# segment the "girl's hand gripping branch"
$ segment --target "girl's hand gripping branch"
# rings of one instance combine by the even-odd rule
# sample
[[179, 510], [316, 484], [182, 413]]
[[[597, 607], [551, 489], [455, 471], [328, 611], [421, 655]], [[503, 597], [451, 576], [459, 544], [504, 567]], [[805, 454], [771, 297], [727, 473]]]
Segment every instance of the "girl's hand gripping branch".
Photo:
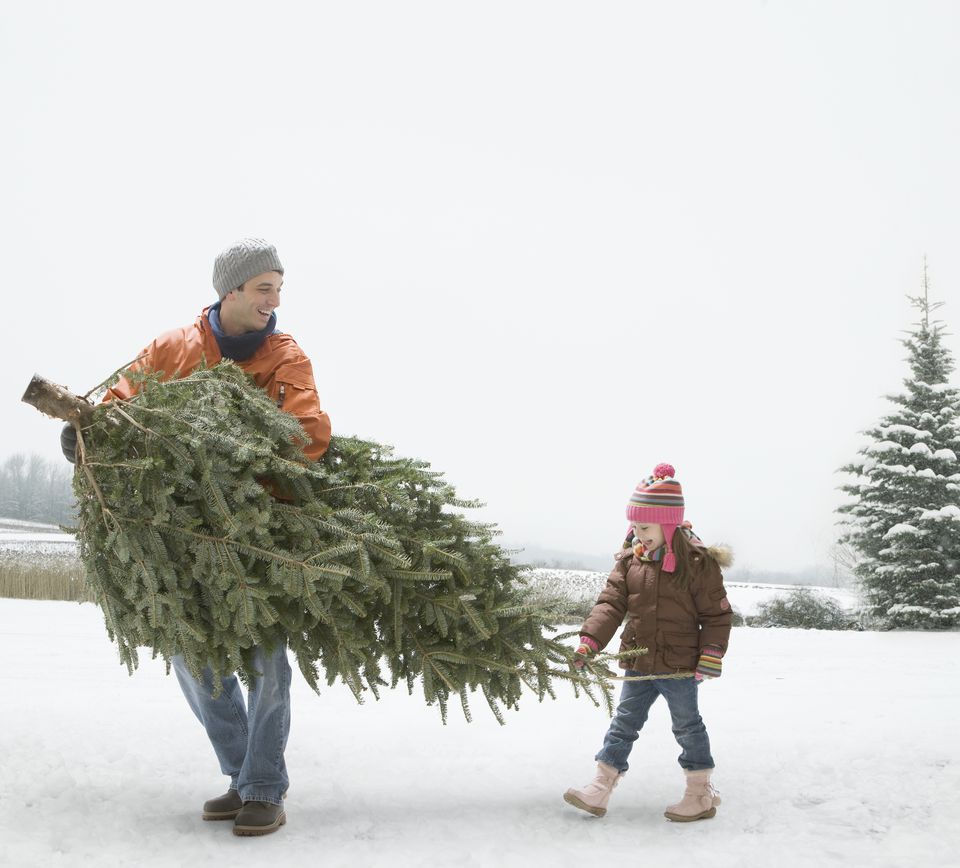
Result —
[[577, 670], [582, 669], [587, 659], [594, 654], [599, 651], [599, 645], [595, 640], [588, 636], [581, 636], [579, 645], [575, 652], [575, 657], [573, 665]]

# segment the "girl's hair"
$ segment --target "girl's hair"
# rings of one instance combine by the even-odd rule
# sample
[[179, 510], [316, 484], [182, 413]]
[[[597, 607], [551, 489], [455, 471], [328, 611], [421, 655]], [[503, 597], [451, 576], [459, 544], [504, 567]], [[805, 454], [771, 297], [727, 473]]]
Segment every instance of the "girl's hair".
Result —
[[672, 576], [673, 583], [680, 590], [687, 590], [692, 579], [699, 576], [705, 565], [705, 559], [711, 556], [705, 550], [693, 545], [689, 540], [686, 533], [682, 527], [678, 527], [674, 534], [671, 544], [676, 560], [676, 569]]

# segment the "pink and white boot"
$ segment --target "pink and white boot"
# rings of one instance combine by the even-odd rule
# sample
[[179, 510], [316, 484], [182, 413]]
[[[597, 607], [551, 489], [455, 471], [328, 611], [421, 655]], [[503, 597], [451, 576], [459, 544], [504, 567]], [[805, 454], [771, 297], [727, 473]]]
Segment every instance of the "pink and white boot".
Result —
[[687, 822], [715, 817], [716, 808], [721, 802], [720, 795], [710, 782], [713, 769], [703, 770], [685, 770], [686, 780], [686, 787], [684, 795], [680, 802], [667, 807], [664, 816], [672, 821]]
[[597, 773], [593, 781], [581, 788], [570, 788], [565, 792], [563, 797], [566, 802], [597, 817], [603, 817], [607, 811], [607, 807], [612, 791], [623, 776], [617, 769], [602, 762], [598, 762]]

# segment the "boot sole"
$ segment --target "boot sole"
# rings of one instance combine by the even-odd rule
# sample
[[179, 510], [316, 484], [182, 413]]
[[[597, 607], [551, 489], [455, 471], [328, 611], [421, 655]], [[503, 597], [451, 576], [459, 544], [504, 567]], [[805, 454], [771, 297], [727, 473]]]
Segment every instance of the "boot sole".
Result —
[[669, 812], [665, 812], [664, 815], [667, 819], [677, 822], [690, 822], [703, 819], [713, 818], [716, 814], [716, 807], [712, 807], [709, 809], [699, 814], [690, 816], [681, 815]]
[[575, 807], [598, 817], [602, 817], [607, 813], [607, 809], [588, 805], [576, 796], [566, 791], [563, 797], [565, 801]]
[[261, 836], [274, 832], [286, 823], [285, 812], [282, 812], [275, 822], [269, 826], [239, 826], [235, 825], [233, 829], [233, 834], [239, 836]]
[[204, 812], [201, 818], [205, 821], [213, 821], [230, 820], [235, 819], [240, 812], [240, 809], [223, 812]]

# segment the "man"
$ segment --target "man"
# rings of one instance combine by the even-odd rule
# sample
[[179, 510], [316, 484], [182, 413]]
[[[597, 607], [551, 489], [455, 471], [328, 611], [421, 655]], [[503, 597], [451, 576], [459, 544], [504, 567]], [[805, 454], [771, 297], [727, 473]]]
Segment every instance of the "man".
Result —
[[[274, 246], [258, 238], [244, 238], [227, 247], [214, 261], [213, 284], [220, 301], [204, 310], [193, 324], [160, 335], [142, 353], [135, 366], [162, 374], [163, 378], [186, 377], [203, 363], [211, 367], [224, 358], [232, 359], [287, 412], [298, 418], [311, 442], [303, 449], [310, 459], [320, 458], [330, 444], [330, 418], [320, 408], [311, 363], [292, 337], [276, 330], [276, 309], [279, 305], [284, 271]], [[256, 648], [255, 667], [260, 674], [251, 684], [245, 708], [241, 689], [235, 674], [222, 680], [220, 696], [213, 698], [212, 672], [205, 670], [201, 680], [192, 677], [180, 655], [173, 657], [173, 668], [189, 705], [206, 730], [224, 774], [231, 777], [228, 792], [203, 804], [203, 820], [234, 820], [235, 835], [263, 835], [274, 831], [286, 822], [283, 801], [288, 785], [284, 756], [290, 723], [290, 668], [283, 645], [271, 654]], [[125, 377], [107, 391], [106, 400], [131, 398], [136, 389]], [[67, 458], [75, 460], [76, 430], [67, 424], [60, 439]]]

